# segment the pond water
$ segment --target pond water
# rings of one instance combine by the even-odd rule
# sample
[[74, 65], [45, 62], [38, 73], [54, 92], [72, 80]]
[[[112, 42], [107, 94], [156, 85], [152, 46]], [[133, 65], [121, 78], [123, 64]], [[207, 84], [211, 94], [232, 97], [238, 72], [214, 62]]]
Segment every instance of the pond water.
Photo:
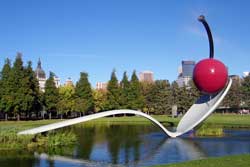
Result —
[[225, 130], [226, 136], [217, 138], [207, 137], [195, 137], [191, 134], [188, 134], [180, 138], [171, 139], [166, 136], [159, 128], [152, 125], [87, 125], [71, 127], [78, 136], [78, 140], [75, 145], [64, 147], [60, 147], [53, 149], [45, 150], [41, 148], [35, 151], [29, 151], [25, 150], [17, 151], [0, 151], [0, 167], [7, 167], [11, 166], [16, 167], [26, 167], [30, 166], [35, 167], [74, 167], [91, 166], [95, 167], [108, 166], [148, 166], [160, 164], [172, 163], [203, 158], [237, 154], [250, 153], [250, 130]]

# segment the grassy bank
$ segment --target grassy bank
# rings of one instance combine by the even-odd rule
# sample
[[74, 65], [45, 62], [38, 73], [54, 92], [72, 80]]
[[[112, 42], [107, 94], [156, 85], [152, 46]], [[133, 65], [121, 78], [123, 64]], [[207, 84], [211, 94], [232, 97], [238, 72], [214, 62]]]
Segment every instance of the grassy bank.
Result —
[[201, 126], [196, 128], [195, 135], [198, 136], [218, 136], [216, 137], [224, 136], [224, 132], [222, 127], [217, 125], [206, 124], [202, 124]]
[[76, 135], [70, 131], [66, 131], [66, 132], [62, 131], [50, 132], [45, 135], [17, 135], [18, 132], [22, 130], [30, 128], [48, 124], [49, 123], [56, 122], [54, 121], [29, 121], [27, 122], [1, 122], [0, 125], [0, 150], [22, 149], [26, 148], [31, 149], [39, 147], [47, 147], [45, 148], [72, 144], [76, 139]]
[[[217, 125], [223, 128], [250, 128], [250, 115], [242, 115], [222, 114], [212, 114], [204, 123], [204, 124], [213, 125]], [[109, 117], [93, 120], [85, 123], [90, 123], [90, 124], [94, 123], [96, 124], [101, 123], [124, 124], [122, 123], [129, 124], [151, 124], [151, 122], [144, 118], [139, 116], [125, 117], [121, 116], [123, 117]], [[18, 121], [20, 122], [12, 121], [0, 121], [0, 128], [3, 126], [15, 127], [19, 127], [21, 130], [39, 126], [61, 121], [62, 120], [40, 120], [38, 121]], [[176, 126], [181, 118], [174, 118], [164, 115], [153, 115], [154, 118], [158, 120], [158, 121], [166, 124], [167, 125], [172, 125]]]
[[211, 158], [199, 160], [190, 161], [188, 162], [180, 163], [165, 165], [159, 165], [154, 167], [249, 167], [250, 163], [250, 155], [248, 154], [246, 155], [226, 156], [217, 158]]
[[[204, 124], [216, 126], [218, 126], [222, 128], [250, 128], [250, 115], [245, 115], [227, 114], [212, 114], [205, 122], [204, 120]], [[90, 121], [89, 123], [115, 123], [120, 124], [124, 123], [129, 124], [150, 124], [151, 122], [144, 118], [139, 116], [136, 116], [132, 117], [114, 117], [102, 118], [95, 120]], [[153, 117], [159, 121], [159, 122], [164, 123], [167, 125], [172, 125], [176, 126], [181, 118], [174, 118], [164, 115], [152, 115]]]
[[[46, 146], [53, 147], [51, 146], [61, 145], [62, 143], [67, 144], [71, 143], [76, 139], [75, 134], [61, 131], [56, 131], [52, 133], [48, 133], [48, 136], [37, 135], [35, 139], [33, 135], [22, 135], [18, 136], [16, 132], [27, 129], [41, 126], [60, 121], [62, 120], [41, 120], [39, 121], [18, 121], [20, 122], [12, 121], [0, 121], [0, 149], [19, 149], [27, 147]], [[212, 114], [203, 124], [197, 132], [197, 136], [219, 136], [223, 135], [223, 128], [250, 128], [250, 115], [230, 115]], [[84, 123], [85, 124], [127, 124], [125, 125], [134, 124], [134, 125], [141, 124], [151, 124], [151, 122], [144, 118], [139, 116], [134, 116], [130, 117], [112, 117], [102, 118]], [[156, 119], [162, 123], [166, 126], [176, 126], [179, 121], [179, 118], [173, 118], [166, 116], [152, 116]], [[63, 138], [66, 142], [62, 141]]]
[[213, 124], [224, 127], [225, 128], [250, 128], [250, 115], [245, 115], [227, 114], [213, 114], [204, 122], [208, 124]]

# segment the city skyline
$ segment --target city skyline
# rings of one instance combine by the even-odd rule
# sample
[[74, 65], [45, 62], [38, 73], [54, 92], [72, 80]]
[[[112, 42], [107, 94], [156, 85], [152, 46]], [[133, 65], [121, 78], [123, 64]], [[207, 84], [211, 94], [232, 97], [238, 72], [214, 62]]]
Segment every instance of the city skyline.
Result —
[[93, 86], [99, 81], [103, 82], [109, 80], [112, 70], [116, 69], [118, 79], [122, 78], [123, 71], [127, 71], [131, 75], [133, 70], [137, 70], [137, 74], [142, 71], [147, 70], [154, 71], [154, 79], [167, 79], [171, 82], [176, 80], [178, 74], [177, 68], [182, 60], [193, 60], [197, 62], [202, 59], [208, 57], [208, 43], [205, 30], [196, 19], [200, 14], [204, 14], [211, 27], [215, 42], [215, 58], [219, 59], [225, 63], [229, 68], [229, 75], [235, 74], [242, 76], [242, 72], [250, 70], [250, 66], [248, 62], [248, 54], [250, 51], [248, 44], [250, 40], [247, 35], [250, 23], [241, 19], [249, 17], [248, 7], [250, 2], [244, 1], [239, 2], [213, 1], [194, 1], [178, 3], [163, 1], [107, 1], [103, 2], [97, 1], [76, 1], [72, 2], [62, 1], [41, 1], [35, 3], [31, 1], [2, 1], [0, 7], [0, 19], [2, 20], [0, 28], [0, 41], [1, 45], [0, 52], [0, 67], [2, 68], [5, 58], [10, 58], [13, 62], [17, 52], [23, 53], [23, 59], [25, 64], [30, 59], [33, 63], [34, 70], [39, 57], [43, 63], [43, 67], [47, 74], [51, 71], [55, 72], [62, 80], [63, 84], [69, 76], [75, 83], [79, 78], [80, 72], [85, 71], [89, 73], [89, 80]]

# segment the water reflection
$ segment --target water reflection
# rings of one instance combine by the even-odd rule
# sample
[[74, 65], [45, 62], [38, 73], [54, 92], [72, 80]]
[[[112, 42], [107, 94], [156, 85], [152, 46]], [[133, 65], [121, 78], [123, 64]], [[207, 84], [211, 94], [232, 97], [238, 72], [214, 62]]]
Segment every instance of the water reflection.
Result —
[[179, 138], [173, 139], [169, 138], [156, 127], [149, 125], [99, 125], [80, 125], [70, 128], [78, 135], [78, 141], [74, 146], [62, 147], [51, 149], [43, 149], [41, 148], [34, 151], [16, 151], [0, 152], [0, 167], [11, 166], [30, 166], [34, 167], [39, 166], [45, 167], [88, 166], [146, 166], [184, 161], [214, 156], [218, 156], [234, 154], [250, 153], [250, 131], [244, 130], [230, 131], [226, 131], [227, 136], [220, 138], [201, 138], [184, 136], [183, 138]]

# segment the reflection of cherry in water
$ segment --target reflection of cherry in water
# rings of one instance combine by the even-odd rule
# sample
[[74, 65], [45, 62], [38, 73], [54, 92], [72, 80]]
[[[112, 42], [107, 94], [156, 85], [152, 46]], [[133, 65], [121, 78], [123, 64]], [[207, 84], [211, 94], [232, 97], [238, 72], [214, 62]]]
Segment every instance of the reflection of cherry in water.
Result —
[[200, 16], [198, 20], [202, 22], [206, 29], [208, 35], [210, 48], [210, 58], [201, 60], [201, 61], [197, 63], [194, 69], [193, 74], [193, 79], [196, 86], [201, 92], [208, 94], [213, 94], [218, 92], [224, 88], [227, 82], [228, 78], [228, 72], [226, 66], [220, 61], [213, 58], [214, 54], [213, 41], [211, 32], [207, 23], [204, 17], [205, 16]]

